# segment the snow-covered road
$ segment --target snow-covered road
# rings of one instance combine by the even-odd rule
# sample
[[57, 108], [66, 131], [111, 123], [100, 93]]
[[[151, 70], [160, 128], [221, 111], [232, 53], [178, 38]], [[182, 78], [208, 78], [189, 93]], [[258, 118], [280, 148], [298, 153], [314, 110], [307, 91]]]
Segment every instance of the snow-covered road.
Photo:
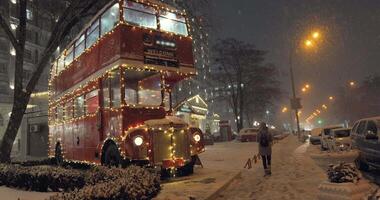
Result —
[[316, 199], [319, 184], [324, 180], [326, 180], [326, 176], [322, 169], [318, 167], [310, 157], [306, 154], [307, 144], [300, 144], [295, 136], [289, 136], [273, 147], [272, 174], [270, 177], [263, 177], [264, 172], [262, 168], [261, 163], [255, 164], [252, 169], [247, 170], [243, 170], [241, 176], [234, 180], [224, 191], [220, 193], [216, 199], [242, 200], [247, 199], [261, 199], [266, 200], [287, 199], [291, 200], [304, 199]]

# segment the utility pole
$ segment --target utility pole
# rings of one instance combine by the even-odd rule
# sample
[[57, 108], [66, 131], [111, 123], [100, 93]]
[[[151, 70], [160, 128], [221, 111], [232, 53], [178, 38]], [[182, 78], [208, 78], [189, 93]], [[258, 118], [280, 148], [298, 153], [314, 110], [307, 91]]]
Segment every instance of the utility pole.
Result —
[[295, 112], [296, 121], [297, 127], [297, 134], [299, 138], [300, 136], [300, 128], [298, 111], [302, 108], [301, 103], [301, 99], [296, 97], [295, 83], [294, 79], [293, 64], [293, 53], [295, 53], [294, 45], [293, 47], [292, 45], [289, 56], [289, 67], [291, 82], [292, 95], [291, 102], [291, 107]]

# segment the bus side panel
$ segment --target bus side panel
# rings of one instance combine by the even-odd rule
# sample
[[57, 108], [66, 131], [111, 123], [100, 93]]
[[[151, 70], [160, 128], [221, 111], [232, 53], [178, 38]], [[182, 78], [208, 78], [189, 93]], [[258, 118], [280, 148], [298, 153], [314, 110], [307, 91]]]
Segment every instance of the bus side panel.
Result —
[[65, 155], [65, 159], [73, 159], [73, 141], [72, 137], [73, 137], [72, 133], [72, 129], [73, 125], [71, 123], [67, 123], [62, 125], [62, 130], [63, 136], [62, 138], [64, 146]]
[[83, 127], [83, 120], [79, 120], [74, 123], [73, 124], [73, 152], [74, 160], [84, 160], [84, 148]]
[[114, 62], [120, 58], [120, 30], [121, 30], [120, 26], [119, 26], [114, 29], [114, 32], [107, 37], [104, 37], [104, 38], [101, 43], [99, 43], [100, 50], [99, 55], [100, 55], [99, 59], [99, 63], [98, 67], [102, 68]]
[[142, 44], [143, 44], [143, 34], [149, 32], [148, 30], [137, 28], [133, 28], [130, 26], [123, 26], [121, 27], [123, 35], [126, 35], [123, 37], [121, 37], [121, 51], [122, 57], [127, 59], [138, 60], [142, 62], [144, 62], [144, 48]]
[[102, 145], [102, 142], [98, 128], [97, 116], [93, 117], [91, 117], [87, 118], [84, 122], [84, 129], [85, 135], [84, 133], [85, 157], [84, 155], [85, 159], [91, 162], [101, 163], [99, 158], [95, 158], [95, 154], [97, 151], [97, 147]]

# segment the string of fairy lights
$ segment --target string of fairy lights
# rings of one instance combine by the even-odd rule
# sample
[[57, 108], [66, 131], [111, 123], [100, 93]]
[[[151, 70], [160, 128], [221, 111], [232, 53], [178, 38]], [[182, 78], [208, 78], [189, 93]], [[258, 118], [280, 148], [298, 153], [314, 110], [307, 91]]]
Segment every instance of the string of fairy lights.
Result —
[[[63, 94], [58, 94], [54, 91], [56, 87], [56, 82], [69, 73], [80, 64], [80, 59], [91, 53], [101, 44], [103, 40], [111, 36], [120, 26], [125, 25], [133, 26], [132, 30], [143, 29], [150, 29], [146, 27], [133, 25], [126, 22], [122, 16], [124, 11], [123, 6], [124, 0], [118, 1], [120, 19], [113, 29], [98, 38], [96, 42], [90, 47], [86, 49], [78, 56], [74, 55], [75, 59], [61, 70], [58, 72], [58, 63], [63, 57], [67, 55], [69, 49], [75, 46], [75, 40], [70, 44], [68, 48], [63, 50], [61, 55], [56, 60], [50, 72], [49, 87], [49, 125], [52, 130], [62, 128], [66, 125], [75, 123], [79, 121], [97, 117], [100, 111], [99, 105], [95, 112], [84, 112], [83, 115], [76, 117], [75, 116], [58, 118], [57, 108], [62, 108], [64, 113], [69, 113], [73, 114], [75, 106], [74, 99], [83, 96], [99, 89], [99, 81], [108, 77], [116, 70], [120, 71], [121, 96], [125, 96], [125, 78], [124, 74], [126, 70], [130, 70], [146, 72], [154, 72], [162, 74], [161, 83], [161, 87], [168, 91], [170, 90], [165, 81], [165, 75], [169, 73], [175, 73], [179, 76], [183, 77], [188, 80], [191, 76], [196, 75], [196, 70], [184, 73], [179, 69], [174, 70], [164, 69], [160, 69], [154, 66], [143, 66], [138, 67], [133, 65], [127, 64], [116, 65], [106, 70], [103, 74], [93, 78], [75, 86], [75, 88], [69, 90]], [[157, 128], [153, 127], [148, 128], [140, 123], [129, 127], [123, 133], [121, 124], [118, 131], [122, 132], [121, 137], [115, 137], [108, 133], [106, 139], [102, 142], [101, 150], [107, 140], [111, 140], [116, 143], [122, 156], [126, 158], [127, 154], [125, 149], [121, 144], [128, 136], [128, 131], [142, 128], [146, 131], [151, 130], [156, 130], [163, 131], [171, 140], [169, 156], [173, 162], [178, 159], [175, 150], [176, 143], [175, 138], [175, 131], [173, 127], [168, 128], [163, 126]], [[136, 0], [134, 2], [153, 7], [157, 10], [165, 10], [185, 16], [185, 11], [178, 11], [161, 5], [153, 4], [148, 1]], [[121, 112], [127, 108], [140, 108], [142, 105], [126, 103], [125, 98], [121, 98], [121, 104], [119, 108], [107, 107], [103, 108], [108, 111], [117, 112]], [[54, 156], [54, 149], [51, 145], [56, 141], [62, 141], [62, 139], [59, 134], [49, 134], [49, 156]], [[144, 109], [149, 109], [154, 110], [163, 108], [160, 106], [143, 106]], [[187, 125], [185, 128], [178, 131], [182, 134], [190, 132]], [[174, 35], [179, 36], [181, 40], [183, 36], [159, 30], [168, 34], [173, 37]], [[63, 157], [67, 152], [61, 143]], [[147, 152], [152, 154], [152, 145]], [[148, 155], [146, 159], [150, 160], [153, 155]], [[66, 103], [72, 106], [69, 108], [65, 107]], [[187, 20], [188, 29], [192, 30], [189, 24]], [[192, 39], [191, 35], [184, 38]], [[149, 143], [144, 144], [149, 148]], [[205, 47], [201, 46], [203, 52]], [[190, 143], [190, 148], [194, 147]], [[86, 105], [85, 103], [84, 110], [86, 110]], [[198, 51], [194, 48], [194, 52]], [[64, 109], [71, 109], [66, 111]], [[94, 21], [99, 19], [95, 19], [90, 24]], [[181, 159], [184, 157], [178, 157]]]

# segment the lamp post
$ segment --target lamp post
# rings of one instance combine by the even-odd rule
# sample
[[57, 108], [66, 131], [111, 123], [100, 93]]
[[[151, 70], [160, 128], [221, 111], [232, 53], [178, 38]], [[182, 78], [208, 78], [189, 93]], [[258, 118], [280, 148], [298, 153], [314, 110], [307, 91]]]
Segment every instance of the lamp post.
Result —
[[[294, 40], [294, 44], [292, 41], [292, 45], [289, 54], [289, 67], [291, 83], [292, 94], [291, 103], [291, 107], [294, 111], [296, 120], [297, 130], [297, 134], [300, 139], [300, 129], [299, 114], [299, 110], [302, 109], [301, 100], [300, 98], [297, 98], [295, 87], [295, 80], [293, 66], [293, 58], [297, 51], [298, 44], [298, 40]], [[313, 39], [306, 39], [304, 43], [306, 48], [312, 48], [320, 37], [320, 33], [318, 32], [314, 32], [310, 35], [312, 36], [311, 38]]]

